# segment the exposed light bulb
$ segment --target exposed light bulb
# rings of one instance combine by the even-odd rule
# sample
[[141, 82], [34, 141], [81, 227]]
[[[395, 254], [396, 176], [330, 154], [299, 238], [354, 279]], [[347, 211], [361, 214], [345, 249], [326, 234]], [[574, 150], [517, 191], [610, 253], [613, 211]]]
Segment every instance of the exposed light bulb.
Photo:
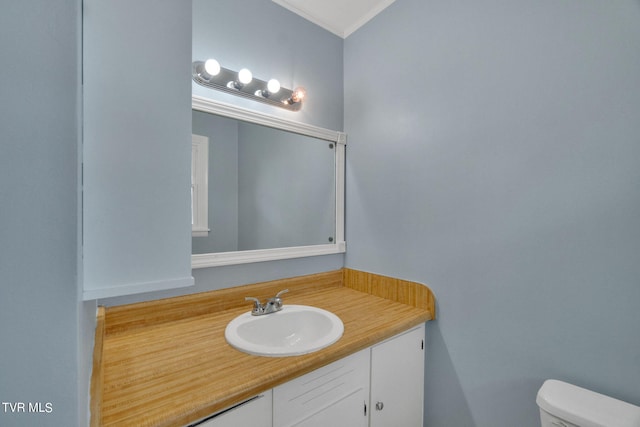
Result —
[[298, 87], [294, 89], [290, 99], [293, 103], [297, 103], [302, 101], [306, 96], [306, 89], [303, 87]]
[[245, 68], [242, 68], [238, 73], [238, 81], [243, 84], [247, 84], [251, 82], [253, 77], [251, 71]]
[[270, 94], [274, 94], [278, 92], [280, 90], [281, 86], [278, 80], [274, 79], [272, 79], [268, 81], [267, 86], [267, 90]]
[[219, 74], [221, 69], [220, 65], [218, 61], [214, 59], [208, 59], [205, 63], [204, 65], [205, 71], [208, 75], [213, 76], [215, 76]]

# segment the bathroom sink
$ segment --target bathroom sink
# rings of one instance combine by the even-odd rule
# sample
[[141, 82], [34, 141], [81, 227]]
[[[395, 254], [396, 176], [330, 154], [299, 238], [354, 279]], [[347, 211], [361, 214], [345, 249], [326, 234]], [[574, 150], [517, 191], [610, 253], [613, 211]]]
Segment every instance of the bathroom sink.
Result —
[[227, 326], [225, 332], [225, 338], [231, 346], [243, 352], [255, 355], [275, 357], [295, 356], [315, 352], [332, 344], [339, 340], [345, 330], [342, 321], [333, 313], [316, 307], [301, 305], [285, 305], [281, 311], [259, 316], [253, 316], [249, 311], [233, 319]]

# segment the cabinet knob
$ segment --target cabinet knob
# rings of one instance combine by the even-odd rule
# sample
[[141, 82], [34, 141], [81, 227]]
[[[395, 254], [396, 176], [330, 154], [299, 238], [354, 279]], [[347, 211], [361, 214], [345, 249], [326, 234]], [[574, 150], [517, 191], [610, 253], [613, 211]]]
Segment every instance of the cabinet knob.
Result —
[[376, 410], [381, 411], [384, 407], [384, 406], [383, 402], [378, 401], [375, 406], [376, 408]]

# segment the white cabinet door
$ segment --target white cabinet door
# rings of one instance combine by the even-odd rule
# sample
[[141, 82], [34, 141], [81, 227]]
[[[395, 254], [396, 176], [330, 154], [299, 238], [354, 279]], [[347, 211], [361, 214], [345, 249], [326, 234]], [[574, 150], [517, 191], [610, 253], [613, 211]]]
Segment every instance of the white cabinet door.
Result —
[[372, 347], [371, 352], [371, 390], [370, 427], [419, 427], [423, 425], [424, 366], [424, 346], [425, 326], [421, 325], [389, 340]]
[[316, 426], [347, 427], [367, 427], [367, 415], [365, 411], [365, 405], [368, 401], [369, 389], [369, 368], [370, 350], [366, 349], [277, 387], [273, 391], [273, 420], [274, 426], [281, 427], [303, 426], [308, 427]]
[[272, 391], [270, 390], [261, 395], [257, 396], [251, 400], [238, 405], [215, 416], [195, 426], [200, 427], [272, 427]]

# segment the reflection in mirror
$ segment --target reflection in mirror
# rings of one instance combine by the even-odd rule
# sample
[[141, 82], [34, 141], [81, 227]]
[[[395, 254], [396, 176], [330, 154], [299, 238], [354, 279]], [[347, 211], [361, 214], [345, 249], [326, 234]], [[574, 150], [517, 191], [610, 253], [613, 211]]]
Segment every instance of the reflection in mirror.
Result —
[[197, 254], [325, 244], [333, 242], [335, 234], [335, 193], [334, 170], [335, 144], [324, 140], [193, 110], [193, 134], [208, 139], [208, 232], [195, 232], [192, 245], [193, 253]]
[[297, 123], [194, 96], [192, 168], [192, 248], [194, 268], [344, 252], [344, 134], [308, 125]]

